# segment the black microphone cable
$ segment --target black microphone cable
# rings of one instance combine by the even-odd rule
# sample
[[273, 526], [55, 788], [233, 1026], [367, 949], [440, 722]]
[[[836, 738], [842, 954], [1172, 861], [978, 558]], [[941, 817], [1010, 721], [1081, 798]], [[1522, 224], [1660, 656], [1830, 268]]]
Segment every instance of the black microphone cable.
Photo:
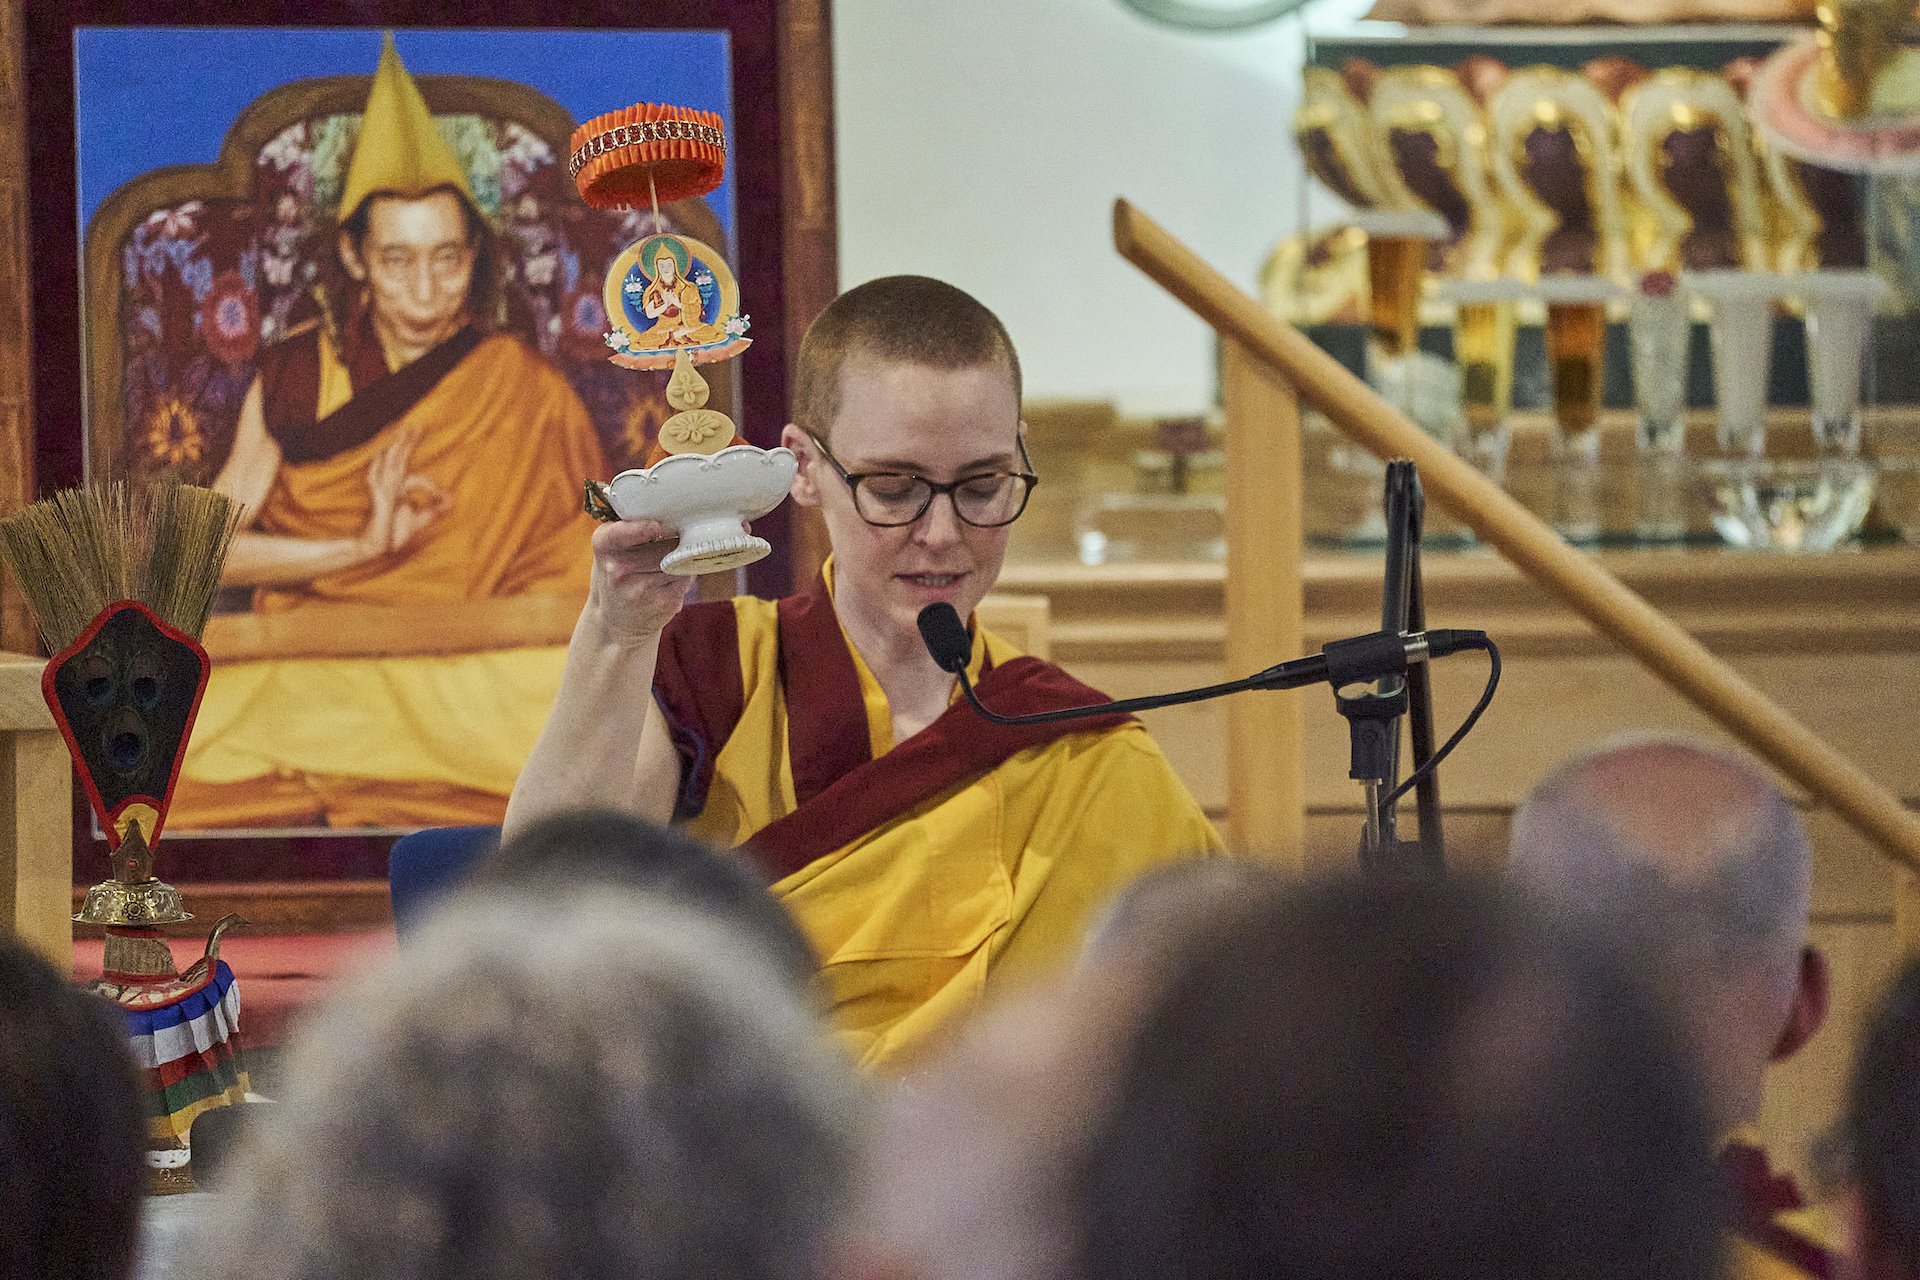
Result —
[[1497, 645], [1481, 633], [1477, 642], [1467, 646], [1484, 650], [1489, 658], [1489, 675], [1481, 697], [1456, 730], [1436, 752], [1382, 799], [1382, 807], [1391, 805], [1433, 771], [1468, 734], [1491, 703], [1501, 676], [1501, 660]]

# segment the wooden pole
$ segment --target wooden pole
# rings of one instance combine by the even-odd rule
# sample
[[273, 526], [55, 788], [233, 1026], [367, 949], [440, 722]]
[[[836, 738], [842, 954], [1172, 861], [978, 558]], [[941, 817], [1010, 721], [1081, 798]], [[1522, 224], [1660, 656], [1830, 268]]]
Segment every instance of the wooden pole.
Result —
[[1901, 870], [1898, 874], [1895, 892], [1894, 933], [1895, 950], [1898, 956], [1905, 958], [1920, 956], [1920, 877], [1911, 871]]
[[[1244, 675], [1304, 649], [1304, 595], [1302, 583], [1301, 450], [1299, 403], [1294, 389], [1240, 345], [1229, 340], [1223, 350], [1227, 469], [1226, 669], [1230, 677]], [[1227, 703], [1227, 841], [1235, 851], [1265, 856], [1299, 867], [1304, 859], [1304, 726], [1301, 699], [1285, 692], [1235, 697]]]
[[1294, 384], [1303, 398], [1380, 458], [1410, 458], [1419, 469], [1424, 490], [1532, 579], [1540, 583], [1742, 742], [1835, 811], [1891, 857], [1920, 872], [1920, 821], [1895, 797], [1592, 559], [1575, 549], [1468, 463], [1412, 423], [1296, 329], [1275, 317], [1149, 217], [1121, 199], [1113, 208], [1116, 249], [1221, 333]]

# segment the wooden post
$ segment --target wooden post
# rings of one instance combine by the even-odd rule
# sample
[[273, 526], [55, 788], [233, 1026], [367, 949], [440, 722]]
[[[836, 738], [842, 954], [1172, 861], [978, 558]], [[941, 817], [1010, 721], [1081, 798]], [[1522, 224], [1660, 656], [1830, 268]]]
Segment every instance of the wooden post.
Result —
[[[1225, 660], [1229, 678], [1242, 676], [1304, 651], [1301, 447], [1299, 404], [1294, 388], [1233, 341], [1224, 342], [1224, 392], [1226, 416], [1227, 551]], [[1304, 860], [1303, 715], [1298, 693], [1271, 692], [1231, 698], [1227, 705], [1227, 840], [1235, 851], [1272, 857], [1298, 868]]]
[[1896, 955], [1903, 959], [1920, 956], [1920, 875], [1908, 870], [1897, 872], [1894, 905], [1894, 939]]
[[43, 659], [0, 653], [0, 931], [12, 932], [67, 972], [72, 965], [72, 769], [70, 756], [40, 692]]

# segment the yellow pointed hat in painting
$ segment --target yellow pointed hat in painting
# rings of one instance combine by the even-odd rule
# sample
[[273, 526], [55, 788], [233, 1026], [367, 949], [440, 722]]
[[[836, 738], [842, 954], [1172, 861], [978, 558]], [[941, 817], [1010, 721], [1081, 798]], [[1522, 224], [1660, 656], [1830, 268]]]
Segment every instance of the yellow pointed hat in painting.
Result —
[[413, 198], [439, 187], [452, 187], [473, 202], [468, 176], [441, 135], [417, 85], [405, 67], [388, 32], [367, 101], [359, 136], [348, 168], [338, 212], [340, 221], [348, 220], [368, 197], [380, 192]]

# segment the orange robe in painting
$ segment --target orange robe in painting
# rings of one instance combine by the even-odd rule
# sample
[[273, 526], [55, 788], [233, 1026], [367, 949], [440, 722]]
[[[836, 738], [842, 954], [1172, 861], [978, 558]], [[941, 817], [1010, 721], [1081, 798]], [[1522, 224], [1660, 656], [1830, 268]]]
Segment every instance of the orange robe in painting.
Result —
[[318, 600], [412, 604], [536, 593], [585, 593], [590, 564], [586, 551], [593, 525], [580, 508], [580, 483], [606, 474], [606, 463], [586, 410], [559, 372], [514, 337], [498, 334], [487, 337], [411, 410], [369, 440], [330, 459], [282, 467], [256, 522], [260, 532], [319, 539], [355, 536], [369, 517], [366, 468], [398, 435], [417, 425], [423, 429], [410, 466], [453, 494], [453, 510], [400, 557], [328, 575], [298, 588], [263, 588], [256, 592], [255, 609], [271, 612]]
[[[542, 646], [443, 655], [285, 659], [215, 663], [170, 814], [174, 828], [252, 826], [414, 826], [496, 821], [558, 689], [565, 646]], [[263, 533], [335, 539], [359, 533], [368, 518], [367, 466], [403, 431], [421, 429], [410, 465], [452, 496], [449, 511], [401, 555], [327, 575], [300, 586], [256, 589], [256, 611], [293, 611], [316, 602], [414, 605], [536, 595], [584, 597], [590, 566], [591, 521], [579, 509], [580, 482], [606, 474], [605, 460], [586, 410], [559, 372], [515, 338], [497, 334], [479, 339], [428, 391], [369, 436], [327, 456], [300, 461], [298, 437], [280, 427], [284, 461], [254, 526]], [[367, 376], [315, 332], [319, 368], [294, 385], [317, 396], [309, 421], [322, 423], [367, 386]]]

